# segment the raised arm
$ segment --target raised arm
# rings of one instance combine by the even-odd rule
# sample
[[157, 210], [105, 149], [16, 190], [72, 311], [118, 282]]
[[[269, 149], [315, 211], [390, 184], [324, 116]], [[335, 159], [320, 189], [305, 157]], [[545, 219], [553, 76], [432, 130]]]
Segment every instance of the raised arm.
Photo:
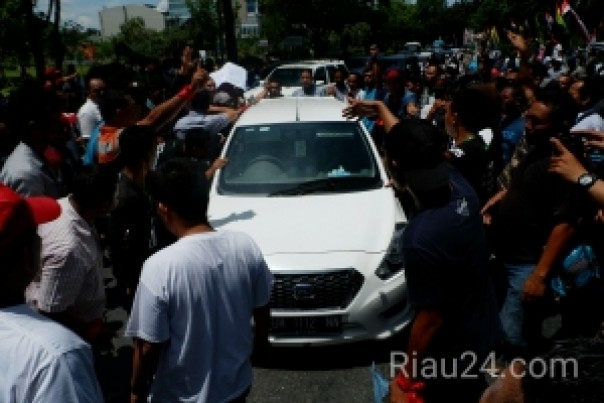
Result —
[[175, 118], [180, 111], [189, 101], [195, 93], [208, 79], [208, 73], [199, 63], [191, 81], [191, 83], [183, 88], [180, 92], [171, 98], [154, 108], [147, 116], [137, 123], [139, 125], [144, 125], [151, 126], [155, 131], [159, 131], [164, 126]]

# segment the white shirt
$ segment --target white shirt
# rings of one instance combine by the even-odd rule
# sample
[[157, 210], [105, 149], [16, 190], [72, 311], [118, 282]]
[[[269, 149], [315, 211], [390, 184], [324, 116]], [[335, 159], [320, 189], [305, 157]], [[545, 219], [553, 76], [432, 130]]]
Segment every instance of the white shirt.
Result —
[[102, 257], [101, 250], [95, 229], [79, 216], [69, 201], [69, 196], [58, 200], [61, 207], [61, 214], [55, 221], [38, 226], [38, 233], [42, 240], [41, 261], [41, 269], [26, 290], [26, 297], [29, 305], [45, 312], [53, 313], [67, 311], [76, 318], [84, 322], [89, 322], [102, 316], [105, 306], [105, 293], [102, 274]]
[[44, 403], [48, 402], [75, 403], [103, 402], [103, 396], [94, 373], [92, 353], [89, 346], [73, 332], [32, 310], [27, 305], [18, 305], [0, 309], [0, 383], [0, 403]]
[[78, 111], [77, 115], [80, 132], [83, 138], [89, 138], [93, 130], [98, 124], [102, 119], [102, 117], [98, 105], [89, 98], [87, 98], [86, 102], [82, 105]]
[[253, 336], [251, 320], [254, 309], [266, 305], [269, 301], [273, 278], [258, 247], [247, 234], [228, 231], [218, 231], [187, 236], [151, 256], [144, 264], [132, 311], [125, 335], [142, 339], [152, 343], [168, 342], [162, 351], [149, 398], [150, 402], [227, 402], [242, 394], [252, 383], [252, 368], [250, 357], [253, 347]]
[[9, 156], [0, 172], [0, 182], [11, 188], [16, 192], [23, 196], [46, 196], [56, 198], [60, 196], [59, 186], [57, 181], [39, 155], [27, 144], [20, 142]]

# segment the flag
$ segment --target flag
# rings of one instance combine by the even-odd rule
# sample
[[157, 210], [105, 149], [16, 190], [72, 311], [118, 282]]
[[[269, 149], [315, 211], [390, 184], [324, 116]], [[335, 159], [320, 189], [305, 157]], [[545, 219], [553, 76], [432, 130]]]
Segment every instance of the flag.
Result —
[[562, 6], [557, 6], [556, 9], [555, 20], [556, 24], [560, 25], [561, 26], [566, 30], [567, 30], [567, 26], [565, 21], [563, 17], [562, 8]]
[[500, 38], [498, 34], [497, 30], [495, 26], [493, 26], [490, 31], [490, 38], [492, 42], [496, 45], [499, 45], [500, 43]]
[[565, 27], [574, 26], [578, 28], [584, 40], [589, 44], [591, 40], [591, 36], [586, 26], [576, 12], [570, 5], [567, 0], [563, 0], [563, 1], [558, 10], [559, 10], [561, 17], [565, 23]]

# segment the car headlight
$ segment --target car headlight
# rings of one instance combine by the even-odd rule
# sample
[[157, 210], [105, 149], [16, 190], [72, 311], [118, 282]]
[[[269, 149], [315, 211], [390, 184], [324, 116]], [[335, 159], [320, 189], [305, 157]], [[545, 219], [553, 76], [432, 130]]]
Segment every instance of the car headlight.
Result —
[[380, 279], [385, 280], [393, 276], [404, 268], [403, 251], [402, 238], [406, 227], [406, 223], [396, 223], [393, 236], [385, 256], [383, 260], [375, 272], [375, 273]]

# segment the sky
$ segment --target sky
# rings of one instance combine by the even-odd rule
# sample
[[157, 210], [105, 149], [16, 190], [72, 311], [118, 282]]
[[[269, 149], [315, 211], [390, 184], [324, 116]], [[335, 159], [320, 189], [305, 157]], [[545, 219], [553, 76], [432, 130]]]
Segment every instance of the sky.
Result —
[[[61, 16], [62, 21], [72, 20], [80, 24], [86, 28], [91, 28], [100, 29], [99, 16], [99, 11], [104, 7], [111, 7], [129, 4], [148, 4], [157, 5], [159, 0], [61, 0], [62, 11]], [[48, 0], [38, 0], [38, 9], [45, 12], [48, 10]]]

